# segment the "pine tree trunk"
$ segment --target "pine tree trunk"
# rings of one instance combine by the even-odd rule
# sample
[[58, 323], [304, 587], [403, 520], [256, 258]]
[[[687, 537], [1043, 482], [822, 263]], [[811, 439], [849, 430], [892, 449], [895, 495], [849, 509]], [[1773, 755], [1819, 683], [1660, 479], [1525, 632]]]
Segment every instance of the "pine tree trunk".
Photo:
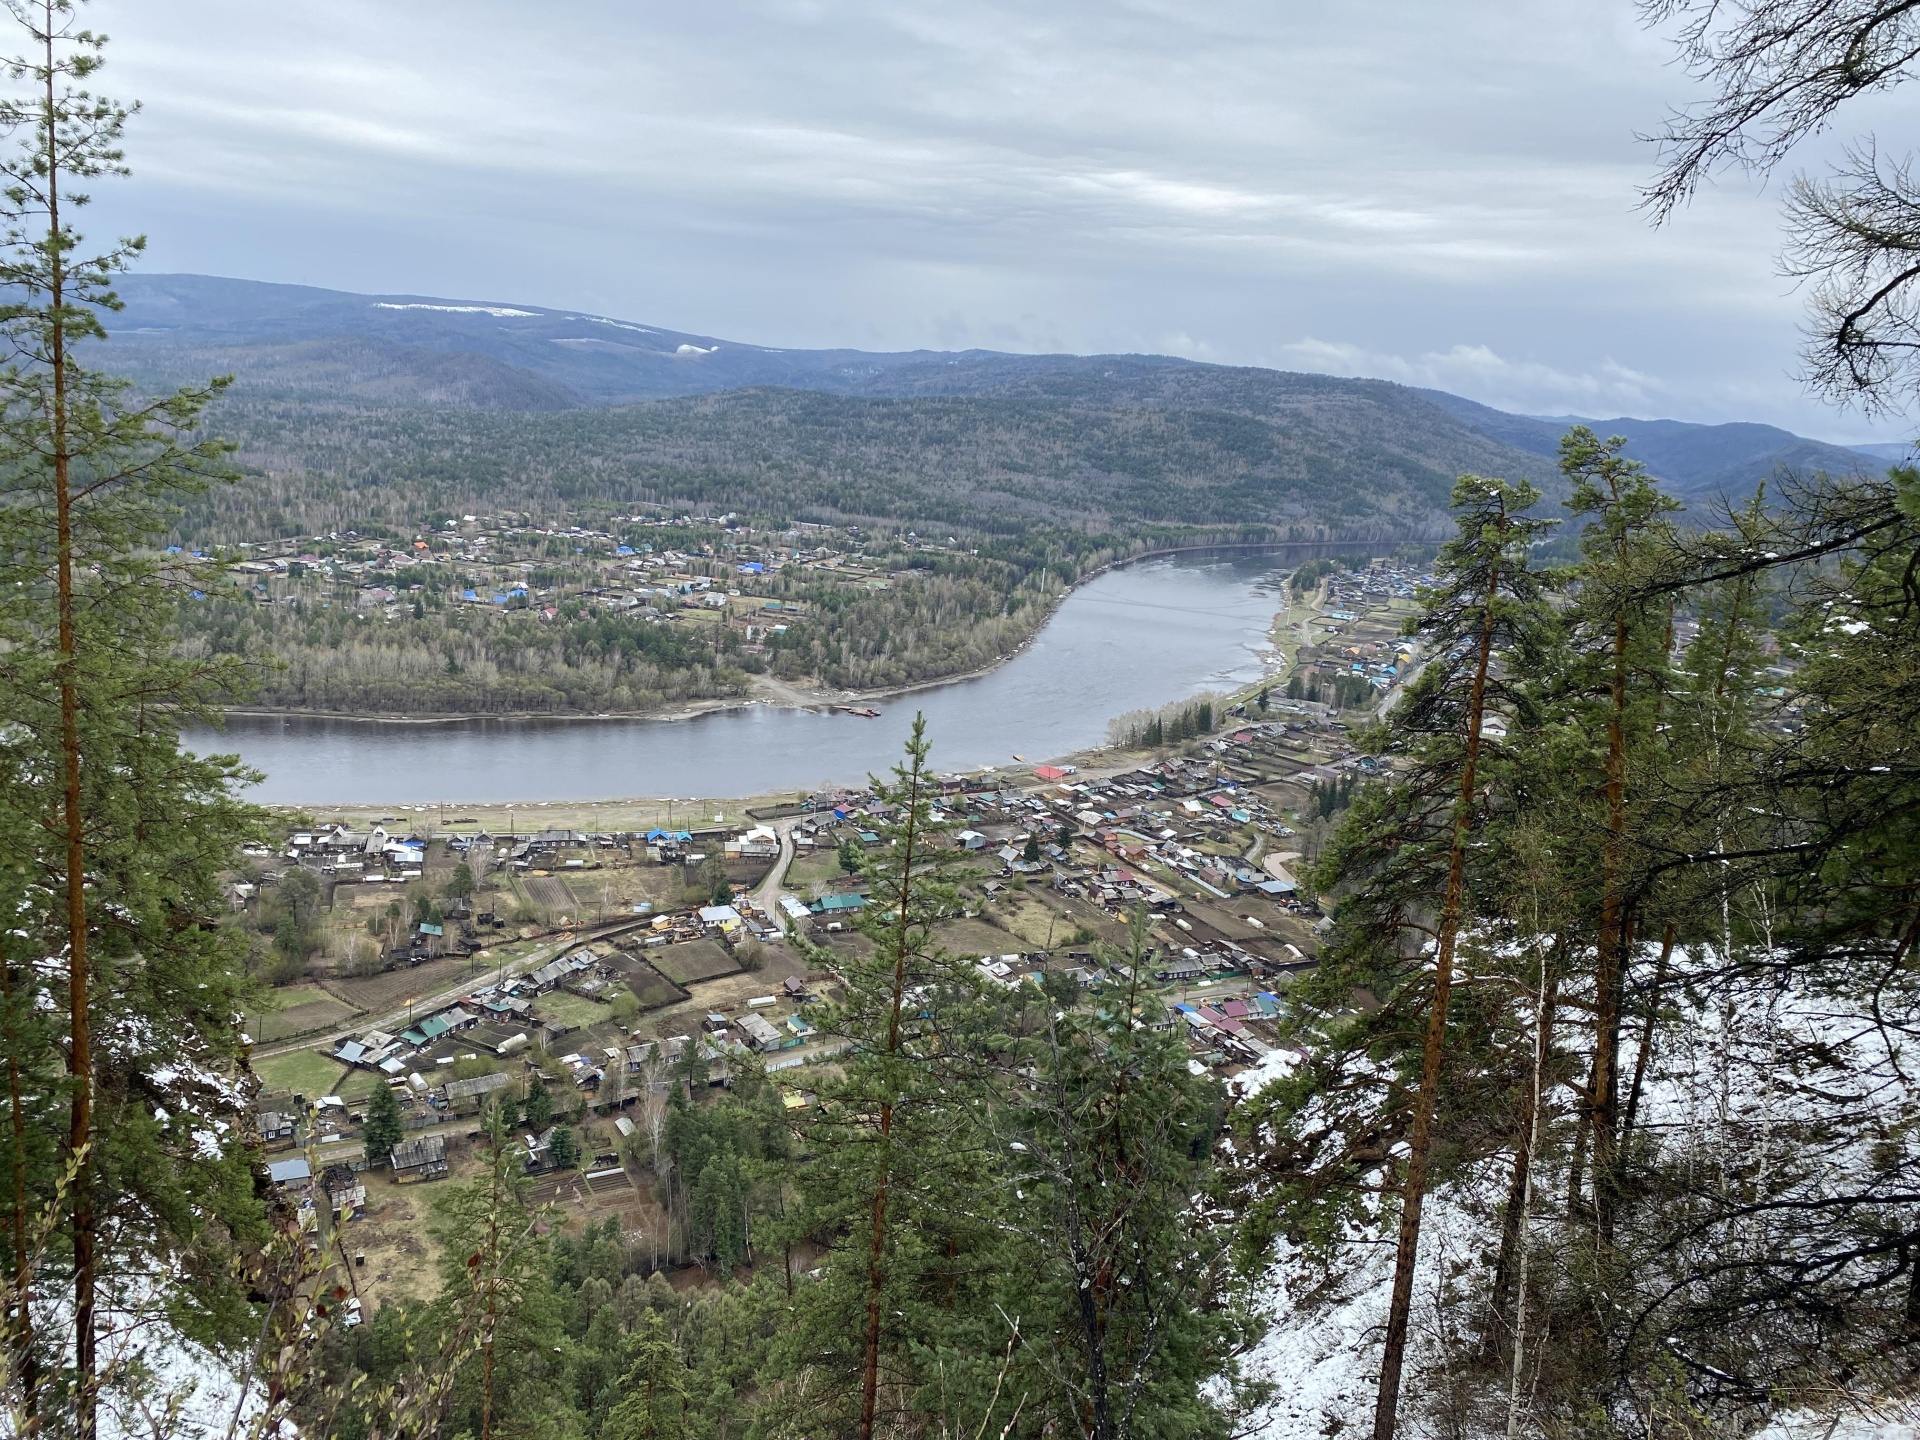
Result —
[[1635, 1060], [1634, 1072], [1621, 1123], [1622, 1137], [1631, 1135], [1636, 1123], [1638, 1109], [1650, 1063], [1658, 1014], [1660, 993], [1663, 988], [1675, 940], [1675, 926], [1670, 921], [1665, 928]]
[[882, 1104], [879, 1124], [880, 1170], [873, 1199], [868, 1267], [868, 1288], [860, 1424], [859, 1433], [863, 1440], [872, 1440], [877, 1410], [877, 1391], [884, 1284], [884, 1258], [890, 1167], [890, 1142], [893, 1108], [890, 1102]]
[[1597, 1234], [1603, 1247], [1611, 1245], [1618, 1181], [1618, 1067], [1626, 951], [1624, 877], [1626, 826], [1625, 785], [1625, 726], [1628, 628], [1624, 617], [1615, 621], [1605, 780], [1606, 820], [1602, 862], [1602, 904], [1596, 956], [1595, 1051], [1591, 1104], [1592, 1183]]
[[1438, 928], [1433, 992], [1424, 1043], [1421, 1076], [1402, 1197], [1395, 1267], [1372, 1440], [1393, 1440], [1397, 1421], [1397, 1408], [1409, 1326], [1422, 1213], [1444, 1047], [1455, 947], [1464, 897], [1466, 842], [1472, 819], [1485, 708], [1485, 692], [1494, 639], [1494, 605], [1498, 595], [1499, 569], [1491, 566], [1467, 716], [1467, 736], [1449, 858], [1448, 879]]
[[503, 1154], [500, 1133], [496, 1123], [490, 1121], [492, 1183], [490, 1187], [487, 1241], [487, 1293], [483, 1339], [482, 1394], [480, 1440], [493, 1440], [494, 1359], [499, 1273], [499, 1232]]
[[92, 1081], [89, 968], [78, 685], [78, 643], [75, 613], [71, 463], [66, 371], [65, 276], [58, 189], [61, 160], [56, 131], [55, 54], [51, 24], [46, 31], [45, 149], [50, 285], [49, 357], [52, 389], [51, 444], [55, 485], [60, 732], [69, 986], [69, 1067], [73, 1082], [68, 1143], [74, 1171], [71, 1189], [77, 1440], [93, 1440], [96, 1426], [96, 1234], [91, 1163]]

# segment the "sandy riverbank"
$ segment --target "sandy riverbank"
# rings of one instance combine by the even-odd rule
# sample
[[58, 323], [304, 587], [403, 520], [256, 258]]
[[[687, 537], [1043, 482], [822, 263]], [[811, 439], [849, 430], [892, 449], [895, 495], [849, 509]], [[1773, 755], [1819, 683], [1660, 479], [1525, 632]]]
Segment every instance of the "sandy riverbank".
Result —
[[[429, 826], [437, 833], [521, 833], [549, 829], [603, 831], [661, 828], [685, 829], [755, 823], [749, 812], [799, 802], [807, 792], [788, 791], [743, 797], [632, 797], [596, 801], [564, 800], [513, 803], [396, 805], [364, 804], [270, 807], [282, 813], [304, 815], [317, 824], [338, 822], [355, 829], [396, 821], [416, 830]], [[1033, 767], [1043, 763], [1077, 765], [1080, 778], [1099, 778], [1130, 769], [1151, 758], [1154, 752], [1131, 752], [1102, 748], [1028, 765], [1005, 765], [968, 773], [992, 776], [1007, 784], [1034, 784]]]

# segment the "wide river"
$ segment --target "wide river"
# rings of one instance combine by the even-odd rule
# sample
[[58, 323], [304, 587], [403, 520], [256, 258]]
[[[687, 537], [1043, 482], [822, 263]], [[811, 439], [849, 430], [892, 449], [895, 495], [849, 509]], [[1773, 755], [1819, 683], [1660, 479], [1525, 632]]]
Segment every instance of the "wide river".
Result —
[[469, 720], [423, 723], [300, 717], [234, 716], [224, 731], [190, 731], [185, 742], [199, 752], [237, 753], [268, 777], [248, 798], [279, 804], [400, 804], [741, 796], [859, 782], [897, 759], [916, 710], [926, 714], [935, 768], [949, 770], [1063, 755], [1104, 742], [1109, 720], [1123, 713], [1258, 679], [1279, 597], [1278, 576], [1325, 547], [1294, 547], [1270, 552], [1178, 555], [1138, 562], [1106, 573], [1073, 592], [1025, 650], [986, 675], [877, 701], [879, 720], [758, 704], [676, 720]]

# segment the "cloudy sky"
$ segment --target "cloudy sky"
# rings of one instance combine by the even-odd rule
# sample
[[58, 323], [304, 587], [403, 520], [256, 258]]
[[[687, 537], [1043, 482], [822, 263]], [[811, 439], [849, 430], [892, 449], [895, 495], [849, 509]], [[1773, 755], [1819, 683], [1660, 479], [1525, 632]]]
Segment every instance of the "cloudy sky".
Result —
[[[148, 232], [151, 267], [337, 287], [573, 307], [732, 339], [787, 346], [1168, 352], [1213, 361], [1393, 377], [1527, 412], [1767, 420], [1831, 439], [1902, 438], [1806, 400], [1793, 378], [1799, 299], [1775, 271], [1777, 191], [1734, 176], [1660, 231], [1633, 208], [1653, 155], [1637, 138], [1690, 92], [1660, 39], [1637, 28], [1631, 0], [659, 0], [586, 0], [569, 6], [463, 1], [96, 0], [87, 18], [113, 38], [103, 89], [145, 103], [128, 144], [135, 178], [99, 187], [93, 226]], [[1878, 121], [1896, 129], [1907, 110], [1887, 103]]]

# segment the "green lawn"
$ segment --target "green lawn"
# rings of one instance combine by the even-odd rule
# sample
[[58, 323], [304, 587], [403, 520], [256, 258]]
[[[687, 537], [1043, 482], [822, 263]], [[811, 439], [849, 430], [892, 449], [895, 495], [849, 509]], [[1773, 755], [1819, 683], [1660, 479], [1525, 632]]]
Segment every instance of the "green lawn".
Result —
[[332, 998], [325, 991], [313, 986], [297, 985], [285, 987], [275, 987], [269, 990], [259, 1008], [263, 1011], [285, 1009], [301, 1005], [326, 1001]]
[[335, 1092], [334, 1088], [345, 1072], [342, 1066], [317, 1050], [299, 1050], [254, 1061], [253, 1067], [268, 1090], [289, 1090], [303, 1095], [310, 1101]]
[[829, 848], [810, 854], [803, 852], [797, 855], [788, 870], [784, 883], [786, 888], [804, 895], [813, 883], [825, 883], [844, 876], [836, 851]]
[[586, 1029], [609, 1019], [611, 1012], [608, 1005], [556, 990], [540, 997], [536, 1003], [536, 1012], [543, 1018], [561, 1019], [577, 1029]]

